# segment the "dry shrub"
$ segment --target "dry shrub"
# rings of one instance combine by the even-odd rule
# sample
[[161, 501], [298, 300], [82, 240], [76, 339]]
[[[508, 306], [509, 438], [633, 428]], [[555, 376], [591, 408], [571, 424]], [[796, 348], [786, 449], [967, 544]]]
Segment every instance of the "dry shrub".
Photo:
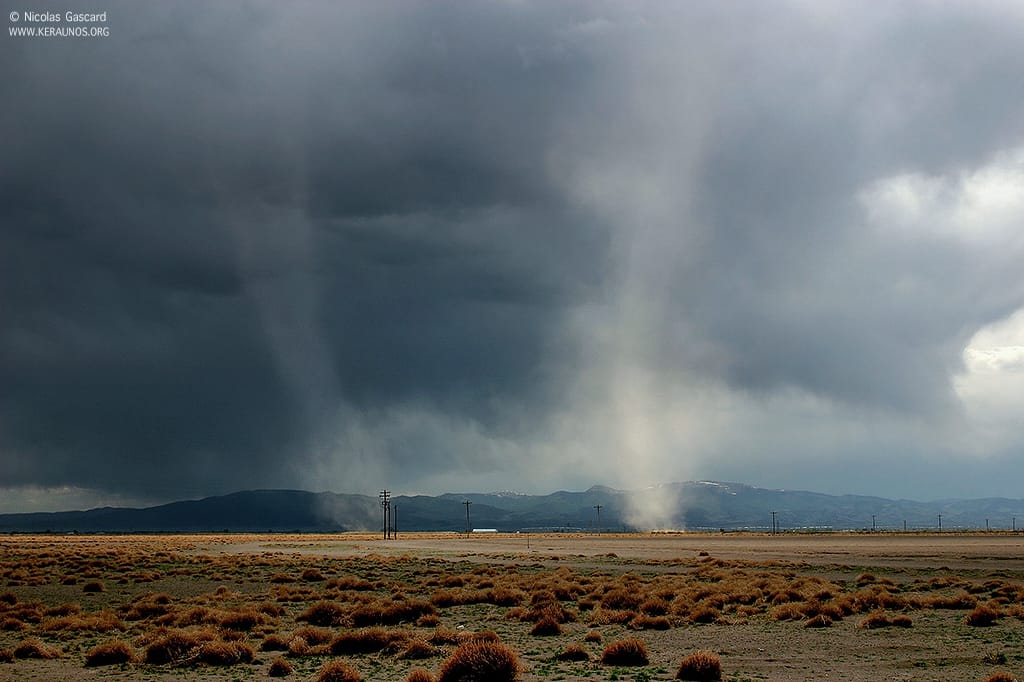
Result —
[[84, 615], [75, 615], [58, 618], [49, 619], [43, 622], [41, 626], [42, 630], [49, 632], [66, 631], [78, 632], [83, 631], [108, 632], [112, 630], [125, 630], [126, 626], [113, 612], [103, 611], [94, 614]]
[[410, 660], [419, 660], [434, 657], [440, 655], [440, 649], [423, 640], [417, 639], [411, 641], [405, 649], [400, 655], [399, 658]]
[[593, 611], [588, 617], [588, 621], [593, 624], [626, 624], [636, 618], [639, 614], [633, 610], [628, 611], [610, 610], [601, 608]]
[[582, 647], [578, 645], [570, 645], [555, 657], [561, 661], [590, 661], [590, 654]]
[[355, 591], [368, 591], [374, 589], [374, 584], [364, 579], [352, 576], [342, 576], [330, 580], [326, 583], [325, 587], [329, 589], [334, 589], [344, 591], [348, 590]]
[[265, 637], [261, 643], [260, 648], [261, 651], [288, 651], [288, 640], [281, 636], [276, 634], [270, 634]]
[[201, 646], [217, 639], [216, 633], [206, 628], [179, 630], [170, 631], [158, 636], [146, 646], [144, 659], [146, 663], [155, 664], [182, 664], [192, 658]]
[[14, 604], [18, 603], [18, 599], [16, 595], [12, 592], [8, 590], [0, 594], [0, 604], [5, 604], [9, 606], [13, 606]]
[[289, 656], [297, 657], [308, 656], [312, 654], [313, 652], [311, 647], [307, 640], [300, 636], [294, 636], [289, 642], [287, 651]]
[[665, 616], [653, 616], [641, 614], [630, 621], [629, 628], [636, 630], [667, 630], [671, 628], [670, 620]]
[[305, 587], [294, 588], [283, 586], [277, 586], [272, 589], [275, 601], [282, 602], [298, 602], [312, 600], [318, 596], [311, 588]]
[[11, 617], [0, 618], [0, 631], [19, 631], [27, 629], [29, 625], [27, 625], [17, 618]]
[[490, 601], [490, 592], [485, 590], [474, 590], [461, 588], [436, 591], [431, 597], [430, 602], [435, 606], [441, 608], [445, 608], [453, 606], [486, 603]]
[[43, 615], [52, 617], [61, 616], [68, 616], [80, 614], [82, 611], [82, 607], [76, 603], [65, 603], [45, 610]]
[[692, 623], [702, 623], [706, 624], [719, 622], [722, 617], [720, 611], [711, 607], [702, 605], [698, 605], [687, 615], [687, 620]]
[[606, 609], [617, 610], [634, 610], [638, 608], [643, 601], [642, 595], [635, 591], [623, 588], [619, 589], [614, 589], [604, 594], [600, 602], [602, 607]]
[[855, 583], [859, 586], [863, 586], [872, 583], [876, 582], [878, 579], [876, 575], [869, 573], [862, 573], [855, 578]]
[[662, 598], [654, 597], [646, 600], [640, 604], [639, 609], [641, 613], [650, 616], [663, 616], [668, 614], [669, 610], [669, 602]]
[[187, 609], [169, 611], [169, 612], [155, 618], [153, 622], [157, 625], [179, 627], [184, 627], [192, 625], [214, 624], [218, 623], [221, 616], [220, 612], [214, 610], [203, 606], [198, 606]]
[[495, 632], [491, 630], [486, 630], [482, 631], [466, 631], [458, 633], [458, 643], [461, 644], [465, 643], [482, 642], [498, 643], [501, 641], [499, 635]]
[[998, 611], [986, 605], [978, 605], [966, 615], [965, 620], [967, 625], [978, 627], [985, 627], [994, 625], [996, 621], [1000, 616]]
[[344, 655], [373, 653], [381, 651], [395, 643], [408, 641], [409, 637], [408, 633], [401, 631], [390, 631], [380, 626], [366, 629], [342, 633], [336, 636], [330, 643], [329, 651], [334, 655]]
[[560, 623], [574, 622], [576, 619], [576, 614], [566, 609], [560, 602], [552, 600], [547, 602], [538, 602], [532, 605], [530, 609], [525, 614], [521, 616], [522, 620], [530, 621], [535, 623], [545, 619], [553, 619]]
[[264, 614], [252, 607], [248, 607], [224, 614], [219, 620], [219, 625], [226, 629], [242, 632], [251, 630], [257, 626], [266, 624], [269, 620]]
[[422, 627], [435, 627], [440, 624], [440, 617], [436, 614], [426, 614], [417, 619], [416, 625]]
[[406, 678], [405, 682], [436, 682], [432, 674], [423, 668], [415, 668], [411, 670]]
[[712, 652], [704, 650], [699, 650], [688, 655], [681, 662], [675, 677], [676, 680], [705, 681], [714, 681], [721, 680], [721, 663], [718, 655]]
[[83, 592], [90, 593], [99, 593], [105, 591], [105, 587], [103, 583], [99, 581], [89, 581], [83, 585]]
[[602, 634], [597, 630], [590, 630], [584, 638], [584, 641], [594, 643], [598, 643], [602, 642], [603, 638]]
[[905, 614], [898, 614], [889, 619], [891, 624], [896, 627], [907, 628], [912, 627], [913, 623], [911, 617]]
[[63, 655], [60, 650], [48, 645], [38, 638], [31, 638], [23, 641], [16, 646], [13, 651], [13, 657], [20, 659], [54, 659], [59, 658]]
[[285, 677], [290, 675], [293, 673], [293, 669], [289, 663], [284, 658], [278, 657], [273, 660], [270, 665], [268, 671], [268, 677]]
[[421, 616], [429, 614], [436, 614], [436, 608], [431, 603], [418, 600], [399, 600], [390, 602], [380, 601], [361, 606], [351, 613], [352, 624], [358, 627], [362, 627], [374, 625], [393, 625], [416, 622]]
[[316, 678], [316, 682], [359, 682], [361, 678], [356, 670], [340, 660], [326, 662], [319, 670]]
[[136, 621], [165, 615], [171, 610], [172, 600], [170, 596], [165, 593], [147, 593], [137, 598], [127, 609], [123, 611], [124, 618], [130, 621]]
[[[1024, 620], [1024, 605], [1020, 604], [1014, 604], [1005, 609], [1005, 615], [1015, 618], [1019, 620]], [[2, 625], [0, 625], [0, 629], [2, 629]]]
[[798, 605], [791, 603], [786, 603], [775, 607], [770, 610], [768, 616], [771, 621], [786, 621], [799, 620], [804, 617], [804, 612]]
[[517, 654], [506, 645], [496, 642], [468, 642], [460, 645], [443, 664], [438, 675], [438, 682], [510, 682], [519, 678], [522, 670]]
[[487, 601], [495, 605], [505, 607], [511, 607], [520, 605], [526, 599], [526, 593], [521, 590], [501, 587], [497, 587], [489, 591]]
[[646, 646], [644, 642], [637, 638], [626, 638], [610, 642], [605, 648], [602, 655], [602, 663], [607, 665], [628, 666], [644, 666], [648, 664], [649, 660]]
[[134, 649], [127, 643], [121, 640], [113, 640], [102, 644], [98, 645], [91, 649], [86, 655], [86, 660], [85, 665], [89, 667], [130, 663], [136, 661], [136, 655]]
[[13, 663], [15, 658], [12, 650], [6, 649], [0, 649], [0, 663]]
[[325, 628], [309, 627], [304, 627], [297, 630], [293, 633], [293, 637], [300, 637], [310, 644], [315, 645], [325, 644], [331, 641], [335, 634], [330, 630]]
[[346, 616], [346, 609], [340, 604], [330, 601], [319, 601], [309, 607], [301, 614], [296, 619], [301, 622], [307, 622], [315, 626], [323, 626], [325, 627], [337, 625], [343, 622]]
[[1002, 671], [996, 671], [986, 678], [986, 682], [1016, 682], [1016, 678], [1008, 672]]
[[321, 582], [326, 580], [326, 578], [318, 569], [305, 569], [301, 575], [301, 579], [306, 582]]
[[824, 614], [818, 614], [808, 620], [804, 623], [804, 628], [819, 628], [830, 627], [833, 622], [832, 618]]
[[276, 573], [270, 577], [269, 582], [275, 584], [284, 584], [296, 582], [296, 579], [293, 577], [283, 573]]
[[556, 636], [562, 634], [562, 629], [558, 620], [554, 617], [550, 615], [546, 615], [536, 622], [529, 633], [534, 636]]
[[209, 641], [203, 644], [196, 654], [196, 659], [200, 662], [208, 665], [227, 666], [243, 663], [252, 663], [255, 657], [255, 652], [250, 646], [242, 642]]
[[457, 644], [460, 640], [460, 634], [457, 630], [444, 626], [437, 626], [427, 641], [433, 644], [441, 646], [446, 645], [452, 645]]
[[942, 596], [934, 596], [927, 599], [923, 602], [924, 606], [934, 609], [969, 610], [978, 605], [977, 597], [966, 592], [957, 595], [948, 597]]

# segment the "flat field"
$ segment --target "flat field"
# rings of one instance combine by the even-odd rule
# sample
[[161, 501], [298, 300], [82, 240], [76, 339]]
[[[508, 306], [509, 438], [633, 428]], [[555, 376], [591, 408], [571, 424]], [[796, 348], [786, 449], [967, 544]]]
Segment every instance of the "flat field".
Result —
[[[417, 667], [435, 677], [466, 642], [497, 641], [512, 650], [520, 663], [522, 680], [674, 680], [684, 657], [698, 650], [714, 652], [725, 680], [987, 680], [999, 670], [1024, 679], [1024, 536], [1017, 534], [681, 534], [617, 535], [403, 534], [393, 541], [360, 534], [308, 535], [0, 536], [0, 680], [251, 680], [282, 674], [286, 679], [317, 680], [325, 666], [341, 660], [365, 680], [406, 680]], [[604, 661], [609, 651], [627, 655]]]

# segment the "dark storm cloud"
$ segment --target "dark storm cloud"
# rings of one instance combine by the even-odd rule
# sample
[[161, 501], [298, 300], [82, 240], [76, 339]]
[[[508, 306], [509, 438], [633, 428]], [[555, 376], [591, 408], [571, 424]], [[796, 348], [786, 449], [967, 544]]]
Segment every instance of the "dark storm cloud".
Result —
[[[601, 237], [547, 189], [544, 157], [551, 100], [569, 74], [523, 71], [516, 43], [543, 30], [543, 17], [493, 8], [372, 9], [370, 5], [300, 6], [288, 11], [269, 5], [250, 5], [240, 15], [218, 8], [112, 6], [110, 41], [76, 45], [6, 44], [5, 123], [21, 135], [6, 138], [2, 194], [4, 323], [2, 347], [4, 482], [140, 489], [158, 496], [296, 480], [293, 468], [318, 420], [329, 418], [333, 401], [372, 406], [423, 399], [488, 420], [488, 401], [497, 396], [540, 397], [544, 346], [561, 309], [594, 282], [601, 260]], [[326, 350], [311, 363], [295, 357], [316, 352]]]
[[[136, 496], [169, 497], [259, 486], [316, 485], [348, 490], [385, 473], [413, 485], [419, 476], [525, 470], [543, 462], [552, 477], [570, 479], [550, 460], [578, 429], [599, 441], [615, 425], [587, 401], [613, 398], [620, 386], [597, 380], [608, 366], [651, 371], [648, 400], [656, 408], [690, 379], [761, 397], [793, 389], [844, 409], [943, 415], [953, 401], [949, 379], [972, 332], [1022, 305], [1019, 276], [991, 264], [992, 251], [936, 235], [902, 236], [873, 223], [861, 199], [874, 182], [893, 176], [962, 177], [1018, 144], [1024, 131], [1020, 20], [1004, 7], [906, 5], [871, 8], [569, 3], [269, 4], [110, 4], [110, 39], [91, 41], [1, 41], [0, 124], [7, 131], [0, 148], [0, 485], [77, 485]], [[607, 475], [615, 448], [599, 442], [596, 472]]]

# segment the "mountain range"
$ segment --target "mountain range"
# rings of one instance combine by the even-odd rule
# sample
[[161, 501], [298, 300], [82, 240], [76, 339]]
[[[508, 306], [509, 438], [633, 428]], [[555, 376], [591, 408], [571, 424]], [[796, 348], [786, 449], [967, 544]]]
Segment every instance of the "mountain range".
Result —
[[[627, 531], [661, 529], [769, 531], [774, 520], [780, 530], [901, 530], [1016, 529], [1018, 521], [1024, 526], [1024, 500], [1003, 498], [953, 499], [924, 502], [855, 495], [831, 495], [806, 491], [767, 489], [736, 483], [695, 481], [665, 484], [648, 490], [624, 491], [597, 485], [583, 492], [558, 491], [544, 496], [515, 493], [448, 493], [436, 496], [393, 496], [391, 522], [400, 531], [466, 531], [468, 508], [472, 528], [504, 531], [579, 530]], [[0, 514], [0, 532], [333, 532], [383, 529], [382, 505], [376, 496], [293, 490], [253, 490], [144, 508], [104, 508], [65, 512]], [[673, 501], [658, 515], [657, 529], [637, 518], [630, 510], [643, 498]]]

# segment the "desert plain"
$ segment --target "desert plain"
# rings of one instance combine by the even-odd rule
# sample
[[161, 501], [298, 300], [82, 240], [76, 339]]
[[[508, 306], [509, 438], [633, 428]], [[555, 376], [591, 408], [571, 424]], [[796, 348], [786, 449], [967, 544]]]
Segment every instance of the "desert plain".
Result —
[[0, 680], [180, 680], [329, 679], [322, 671], [339, 662], [362, 680], [435, 679], [461, 647], [472, 642], [498, 642], [515, 654], [521, 680], [672, 680], [687, 655], [703, 650], [718, 658], [724, 680], [1024, 680], [1024, 535], [1017, 533], [787, 533], [775, 535], [746, 533], [570, 534], [402, 534], [390, 541], [373, 534], [303, 535], [0, 535]]

